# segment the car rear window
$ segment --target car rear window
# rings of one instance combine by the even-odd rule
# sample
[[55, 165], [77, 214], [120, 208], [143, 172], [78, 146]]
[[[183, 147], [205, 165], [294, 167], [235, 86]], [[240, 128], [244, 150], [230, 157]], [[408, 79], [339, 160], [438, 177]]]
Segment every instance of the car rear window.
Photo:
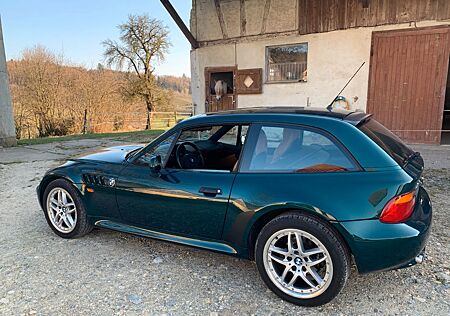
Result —
[[378, 145], [396, 161], [399, 165], [403, 166], [405, 162], [414, 152], [414, 151], [404, 144], [402, 140], [389, 130], [377, 121], [373, 119], [368, 119], [361, 124], [358, 128]]

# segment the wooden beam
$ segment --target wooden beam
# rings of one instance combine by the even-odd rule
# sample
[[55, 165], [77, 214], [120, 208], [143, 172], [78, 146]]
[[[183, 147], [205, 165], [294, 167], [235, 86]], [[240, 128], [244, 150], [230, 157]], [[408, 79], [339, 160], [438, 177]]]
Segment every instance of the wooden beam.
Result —
[[220, 0], [214, 0], [216, 11], [218, 18], [222, 34], [224, 40], [228, 38], [227, 30], [225, 24], [222, 10], [220, 4]]
[[180, 17], [175, 9], [172, 5], [169, 0], [160, 0], [163, 5], [177, 25], [188, 40], [190, 43], [193, 49], [195, 49], [199, 47], [199, 45], [197, 41], [185, 24]]
[[265, 0], [265, 4], [264, 8], [263, 19], [261, 29], [261, 33], [259, 34], [265, 34], [266, 30], [266, 26], [269, 13], [271, 5], [271, 0]]
[[245, 36], [246, 34], [246, 22], [247, 24], [246, 15], [245, 0], [240, 0], [240, 34], [241, 36]]

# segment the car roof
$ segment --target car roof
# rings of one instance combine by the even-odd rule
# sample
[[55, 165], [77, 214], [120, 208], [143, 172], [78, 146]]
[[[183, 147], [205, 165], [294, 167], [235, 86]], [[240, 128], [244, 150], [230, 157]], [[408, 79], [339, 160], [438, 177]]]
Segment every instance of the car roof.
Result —
[[217, 116], [235, 114], [282, 114], [291, 115], [295, 114], [302, 115], [310, 115], [334, 118], [337, 119], [344, 120], [353, 124], [356, 125], [370, 116], [364, 112], [360, 111], [352, 111], [336, 109], [331, 109], [315, 107], [281, 106], [276, 107], [254, 107], [242, 108], [231, 110], [207, 113], [206, 116]]

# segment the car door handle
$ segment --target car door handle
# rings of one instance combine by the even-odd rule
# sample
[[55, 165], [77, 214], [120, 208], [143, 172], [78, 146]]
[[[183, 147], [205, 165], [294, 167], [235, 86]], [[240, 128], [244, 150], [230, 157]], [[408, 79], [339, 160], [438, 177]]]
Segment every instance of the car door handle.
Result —
[[199, 190], [200, 193], [202, 193], [206, 196], [213, 196], [220, 195], [222, 194], [222, 190], [220, 188], [202, 187]]

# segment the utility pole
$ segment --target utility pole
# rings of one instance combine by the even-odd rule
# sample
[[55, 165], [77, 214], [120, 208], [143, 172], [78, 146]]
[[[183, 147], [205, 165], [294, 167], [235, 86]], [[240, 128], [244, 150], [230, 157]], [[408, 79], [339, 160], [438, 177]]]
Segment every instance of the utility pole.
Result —
[[13, 113], [8, 74], [7, 70], [6, 59], [3, 37], [1, 22], [1, 17], [0, 19], [0, 146], [7, 147], [14, 146], [17, 144], [16, 137], [15, 125]]

